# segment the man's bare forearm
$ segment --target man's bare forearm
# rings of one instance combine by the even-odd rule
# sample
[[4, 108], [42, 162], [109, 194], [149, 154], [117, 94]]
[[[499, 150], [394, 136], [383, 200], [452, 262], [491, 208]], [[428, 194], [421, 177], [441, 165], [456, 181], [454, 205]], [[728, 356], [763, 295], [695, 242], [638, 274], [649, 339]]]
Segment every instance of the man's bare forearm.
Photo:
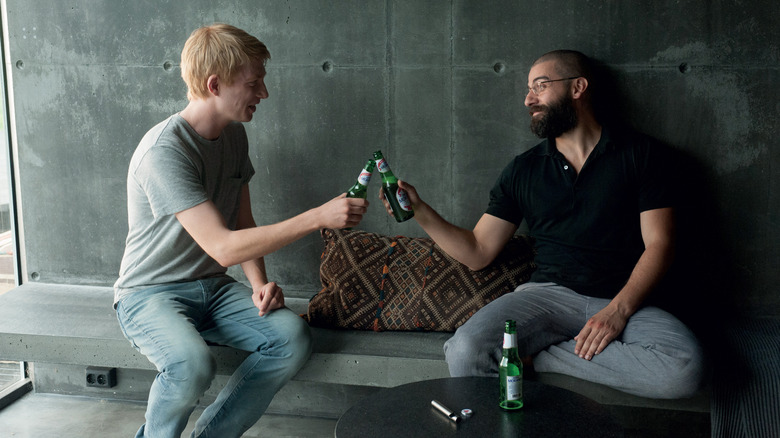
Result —
[[472, 270], [479, 270], [490, 264], [514, 233], [517, 228], [512, 224], [487, 214], [482, 217], [473, 230], [468, 230], [449, 223], [427, 204], [421, 201], [418, 208], [416, 205], [415, 218], [426, 233], [448, 254]]

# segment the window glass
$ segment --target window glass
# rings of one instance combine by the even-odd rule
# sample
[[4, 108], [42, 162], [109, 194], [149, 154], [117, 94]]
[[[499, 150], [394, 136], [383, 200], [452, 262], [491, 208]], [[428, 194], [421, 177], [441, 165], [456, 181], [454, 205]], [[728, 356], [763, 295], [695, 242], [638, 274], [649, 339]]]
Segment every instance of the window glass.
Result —
[[[0, 50], [0, 60], [3, 64], [0, 70], [0, 295], [14, 288], [17, 284], [17, 260], [13, 214], [12, 177], [10, 155], [8, 121], [8, 106], [6, 92], [5, 61], [4, 50]], [[21, 363], [4, 360], [0, 351], [0, 392], [24, 378], [23, 366]], [[4, 42], [0, 33], [0, 48], [4, 48]]]

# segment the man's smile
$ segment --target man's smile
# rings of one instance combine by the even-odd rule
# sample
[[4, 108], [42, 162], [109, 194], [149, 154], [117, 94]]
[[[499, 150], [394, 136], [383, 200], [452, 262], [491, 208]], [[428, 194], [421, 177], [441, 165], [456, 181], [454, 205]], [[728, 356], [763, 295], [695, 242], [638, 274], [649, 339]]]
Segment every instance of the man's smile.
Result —
[[546, 109], [547, 108], [543, 105], [534, 105], [529, 108], [529, 113], [532, 118], [537, 115], [541, 115]]

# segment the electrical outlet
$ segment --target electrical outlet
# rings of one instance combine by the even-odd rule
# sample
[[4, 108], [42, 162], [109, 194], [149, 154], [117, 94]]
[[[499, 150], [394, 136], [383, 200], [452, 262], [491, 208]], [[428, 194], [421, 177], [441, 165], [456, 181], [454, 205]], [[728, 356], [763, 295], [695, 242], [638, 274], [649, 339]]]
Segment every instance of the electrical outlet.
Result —
[[86, 368], [86, 386], [91, 387], [99, 387], [108, 388], [113, 387], [117, 384], [116, 372], [116, 368], [98, 367], [91, 366]]

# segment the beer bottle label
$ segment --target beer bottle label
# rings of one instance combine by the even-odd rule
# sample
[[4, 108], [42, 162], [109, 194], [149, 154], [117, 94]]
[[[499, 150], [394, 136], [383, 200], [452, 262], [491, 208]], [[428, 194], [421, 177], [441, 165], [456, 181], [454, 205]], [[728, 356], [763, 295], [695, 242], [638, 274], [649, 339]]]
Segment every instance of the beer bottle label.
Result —
[[405, 191], [400, 188], [398, 188], [396, 192], [396, 197], [401, 208], [406, 211], [412, 211], [412, 206], [409, 199], [408, 195]]
[[377, 168], [381, 173], [386, 173], [389, 169], [386, 160], [383, 158], [375, 162], [377, 163], [376, 164]]
[[522, 400], [522, 376], [506, 376], [506, 396], [507, 400]]
[[359, 176], [358, 181], [361, 185], [366, 186], [369, 184], [371, 177], [371, 173], [366, 171], [367, 170], [363, 170]]

